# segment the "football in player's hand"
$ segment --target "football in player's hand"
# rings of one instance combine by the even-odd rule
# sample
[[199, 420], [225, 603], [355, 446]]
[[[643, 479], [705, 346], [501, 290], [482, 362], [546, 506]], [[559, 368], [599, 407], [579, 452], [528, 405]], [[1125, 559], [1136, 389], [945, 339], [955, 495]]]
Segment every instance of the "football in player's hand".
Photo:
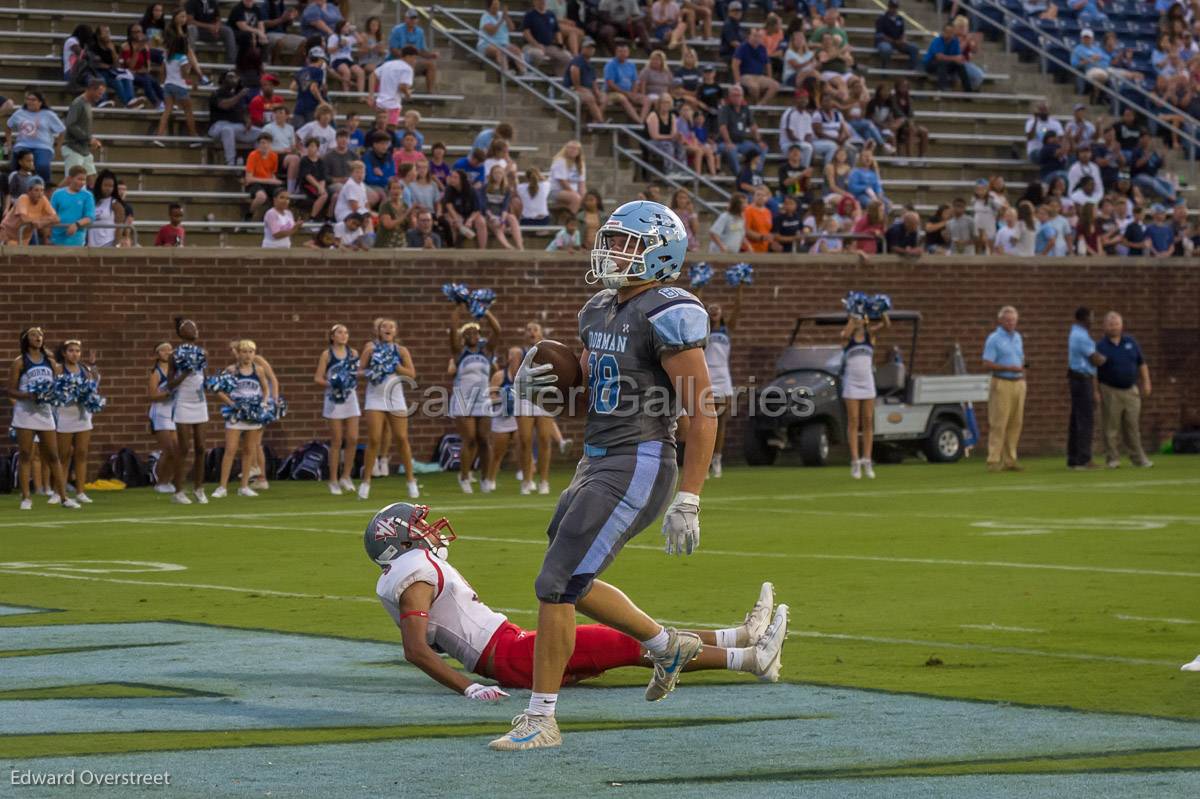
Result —
[[574, 387], [582, 387], [583, 379], [579, 358], [568, 346], [553, 340], [544, 339], [537, 343], [533, 361], [535, 365], [548, 364], [552, 366], [552, 374], [556, 377], [556, 382], [547, 387], [557, 388], [564, 398], [570, 396], [570, 389]]

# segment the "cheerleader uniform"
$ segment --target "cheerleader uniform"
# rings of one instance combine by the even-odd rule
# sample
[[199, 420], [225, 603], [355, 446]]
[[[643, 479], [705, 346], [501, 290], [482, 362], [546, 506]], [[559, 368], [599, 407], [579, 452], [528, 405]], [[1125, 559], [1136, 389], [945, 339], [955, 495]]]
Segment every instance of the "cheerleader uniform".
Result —
[[[351, 418], [360, 416], [361, 412], [357, 396], [357, 375], [356, 381], [349, 394], [342, 402], [334, 401], [332, 387], [326, 387], [322, 414], [323, 418], [334, 420]], [[353, 355], [347, 346], [347, 357], [339, 359], [336, 355], [332, 346], [330, 349], [326, 375], [327, 379], [333, 369], [343, 363], [352, 359]], [[403, 398], [403, 386], [399, 387], [402, 400]]]
[[731, 343], [728, 329], [726, 324], [722, 324], [711, 332], [705, 351], [705, 358], [709, 373], [714, 397], [733, 397], [734, 392], [729, 364]]
[[[236, 384], [229, 396], [234, 401], [245, 399], [256, 399], [261, 403], [264, 397], [263, 385], [256, 371], [252, 370], [249, 375], [243, 374], [238, 371], [233, 372], [236, 379]], [[263, 425], [259, 423], [236, 421], [226, 421], [226, 429], [249, 431], [262, 429]]]
[[[92, 414], [83, 407], [77, 400], [69, 404], [60, 407], [55, 411], [58, 433], [70, 434], [89, 431], [93, 429]], [[88, 373], [80, 366], [76, 372], [71, 372], [69, 366], [63, 365], [64, 374], [78, 375], [81, 380], [88, 380]]]
[[[57, 428], [52, 407], [48, 404], [39, 403], [32, 399], [19, 399], [14, 402], [12, 428], [39, 431], [53, 431]], [[19, 391], [28, 391], [31, 383], [45, 379], [52, 381], [56, 378], [48, 358], [43, 355], [42, 360], [38, 362], [33, 361], [27, 353], [22, 355], [21, 375], [18, 384]]]
[[877, 396], [873, 368], [874, 349], [870, 334], [865, 332], [865, 341], [855, 341], [852, 337], [844, 347], [844, 361], [842, 387], [842, 395], [844, 399], [859, 400], [873, 399]]
[[[396, 414], [402, 414], [407, 411], [407, 407], [402, 377], [392, 372], [380, 383], [369, 382], [366, 389], [365, 411], [380, 411]], [[384, 350], [398, 351], [398, 344], [376, 341], [373, 348], [377, 351]], [[357, 397], [354, 401], [357, 407]]]
[[505, 369], [505, 375], [503, 381], [499, 387], [499, 397], [494, 404], [494, 414], [491, 427], [492, 432], [503, 434], [515, 432], [517, 428], [516, 412], [517, 400], [512, 388], [512, 379]]
[[478, 417], [491, 416], [491, 404], [489, 394], [492, 363], [490, 356], [484, 351], [487, 343], [486, 339], [481, 339], [475, 350], [464, 348], [457, 358], [450, 409], [450, 417]]
[[174, 420], [176, 424], [200, 424], [209, 421], [207, 403], [204, 391], [205, 376], [203, 370], [188, 372], [186, 377], [180, 382], [175, 391], [174, 408]]
[[[176, 431], [174, 416], [175, 397], [173, 391], [167, 399], [151, 402], [148, 415], [150, 422], [151, 432], [166, 431]], [[161, 367], [156, 365], [154, 369], [158, 376], [158, 382], [157, 387], [159, 392], [165, 391], [168, 384], [167, 374]]]

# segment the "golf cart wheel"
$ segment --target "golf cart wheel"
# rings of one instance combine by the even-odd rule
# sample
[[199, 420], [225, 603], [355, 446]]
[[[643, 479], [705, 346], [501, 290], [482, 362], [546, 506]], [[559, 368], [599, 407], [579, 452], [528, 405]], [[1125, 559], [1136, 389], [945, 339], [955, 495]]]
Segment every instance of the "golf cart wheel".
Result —
[[958, 461], [963, 455], [963, 442], [961, 430], [955, 423], [943, 421], [935, 424], [930, 436], [924, 443], [925, 454], [930, 462], [947, 463]]
[[765, 466], [772, 465], [775, 461], [779, 450], [768, 443], [768, 433], [754, 429], [753, 426], [748, 425], [745, 432], [744, 453], [748, 465], [755, 466]]
[[828, 460], [830, 445], [828, 432], [824, 424], [808, 424], [802, 428], [799, 439], [799, 449], [802, 461], [807, 466], [824, 466]]

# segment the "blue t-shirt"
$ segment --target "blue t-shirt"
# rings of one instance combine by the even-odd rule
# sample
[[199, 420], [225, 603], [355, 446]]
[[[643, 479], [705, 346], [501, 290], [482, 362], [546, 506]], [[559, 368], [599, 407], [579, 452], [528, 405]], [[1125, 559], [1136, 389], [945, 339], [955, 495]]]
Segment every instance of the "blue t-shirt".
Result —
[[631, 61], [620, 62], [614, 57], [605, 66], [603, 75], [606, 82], [610, 81], [623, 91], [627, 92], [632, 90], [637, 78], [637, 69]]
[[388, 46], [390, 50], [399, 50], [406, 46], [412, 46], [421, 51], [426, 51], [424, 30], [418, 25], [410, 31], [404, 23], [393, 27], [389, 35]]
[[580, 86], [584, 88], [595, 89], [595, 72], [588, 59], [582, 55], [576, 55], [569, 63], [563, 78], [563, 85], [567, 88], [575, 88], [572, 84], [570, 71], [572, 67], [577, 67], [579, 71]]
[[939, 54], [951, 56], [956, 56], [961, 54], [960, 46], [957, 38], [951, 39], [948, 43], [944, 36], [938, 36], [932, 40], [923, 58], [923, 65], [927, 70], [935, 60], [935, 56]]
[[324, 95], [325, 71], [322, 67], [306, 66], [298, 69], [294, 76], [298, 89], [297, 96], [293, 113], [297, 116], [305, 118], [310, 117], [320, 103], [312, 94], [310, 86], [315, 83]]
[[[1000, 366], [1023, 366], [1025, 361], [1023, 346], [1023, 338], [1020, 333], [1015, 331], [1011, 334], [1002, 327], [997, 327], [986, 340], [982, 358]], [[993, 374], [999, 377], [1015, 378], [1020, 376], [1020, 372], [998, 371]]]
[[95, 219], [95, 204], [93, 194], [86, 189], [75, 192], [63, 187], [54, 191], [51, 200], [51, 205], [58, 214], [61, 224], [53, 226], [51, 233], [51, 240], [54, 245], [63, 246], [84, 246], [87, 230], [80, 228], [74, 235], [68, 236], [66, 232], [68, 225], [75, 223], [84, 218]]
[[752, 46], [749, 41], [744, 41], [737, 48], [733, 56], [740, 61], [741, 75], [765, 75], [769, 58], [765, 46]]
[[476, 166], [472, 166], [469, 161], [469, 157], [465, 156], [457, 160], [453, 165], [454, 170], [462, 170], [467, 173], [473, 185], [477, 187], [485, 182], [485, 172], [483, 162]]
[[1088, 358], [1096, 351], [1096, 345], [1085, 327], [1075, 323], [1070, 330], [1068, 342], [1068, 366], [1071, 371], [1092, 375], [1096, 375], [1096, 368]]
[[1106, 335], [1096, 345], [1096, 351], [1105, 357], [1107, 361], [1096, 370], [1100, 383], [1119, 389], [1128, 389], [1136, 383], [1140, 366], [1144, 363], [1143, 355], [1136, 341], [1131, 336], [1124, 336], [1115, 344]]
[[1076, 45], [1071, 54], [1070, 60], [1071, 66], [1077, 69], [1081, 68], [1084, 59], [1098, 56], [1098, 60], [1089, 63], [1086, 68], [1104, 68], [1108, 67], [1111, 60], [1109, 54], [1100, 47], [1094, 44], [1089, 47], [1081, 43]]
[[366, 171], [364, 182], [369, 185], [382, 189], [386, 189], [390, 181], [396, 174], [394, 161], [390, 151], [386, 152], [381, 158], [376, 155], [373, 148], [369, 148], [362, 158]]
[[54, 139], [65, 130], [65, 126], [55, 113], [47, 109], [43, 109], [37, 112], [30, 112], [22, 106], [10, 116], [7, 125], [15, 134], [13, 152], [27, 149], [54, 150]]
[[472, 149], [477, 149], [482, 150], [486, 153], [495, 136], [495, 128], [486, 128], [477, 135], [472, 144]]
[[1145, 227], [1146, 236], [1152, 242], [1154, 249], [1158, 252], [1163, 252], [1170, 251], [1173, 246], [1175, 238], [1175, 230], [1168, 224], [1158, 224], [1153, 222]]
[[1041, 255], [1046, 252], [1046, 248], [1053, 239], [1054, 244], [1048, 255], [1059, 255], [1062, 253], [1057, 252], [1060, 242], [1057, 227], [1048, 221], [1039, 225], [1035, 237], [1035, 255]]
[[332, 30], [336, 29], [336, 24], [343, 19], [342, 15], [337, 5], [332, 2], [328, 2], [323, 10], [315, 1], [306, 6], [301, 16], [301, 34], [306, 37], [317, 36], [325, 37], [326, 33], [313, 26], [316, 21], [322, 21]]
[[551, 11], [539, 12], [535, 9], [531, 9], [523, 16], [522, 28], [529, 31], [535, 40], [540, 44], [546, 46], [554, 44], [559, 28], [555, 14]]

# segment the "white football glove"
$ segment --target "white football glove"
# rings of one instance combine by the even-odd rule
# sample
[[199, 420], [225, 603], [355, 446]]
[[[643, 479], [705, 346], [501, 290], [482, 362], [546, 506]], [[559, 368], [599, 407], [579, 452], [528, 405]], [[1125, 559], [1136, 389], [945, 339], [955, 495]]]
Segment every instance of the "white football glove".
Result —
[[665, 549], [666, 554], [691, 554], [698, 548], [700, 539], [700, 527], [698, 518], [699, 508], [699, 495], [680, 491], [665, 513], [662, 528], [666, 542]]
[[549, 364], [534, 364], [533, 360], [537, 351], [536, 343], [528, 349], [513, 381], [513, 391], [517, 397], [530, 400], [535, 399], [540, 392], [556, 382], [556, 377], [552, 373], [553, 366]]
[[464, 695], [467, 699], [472, 700], [490, 702], [499, 701], [509, 696], [509, 694], [501, 690], [499, 686], [490, 686], [477, 683], [473, 683], [465, 690]]

